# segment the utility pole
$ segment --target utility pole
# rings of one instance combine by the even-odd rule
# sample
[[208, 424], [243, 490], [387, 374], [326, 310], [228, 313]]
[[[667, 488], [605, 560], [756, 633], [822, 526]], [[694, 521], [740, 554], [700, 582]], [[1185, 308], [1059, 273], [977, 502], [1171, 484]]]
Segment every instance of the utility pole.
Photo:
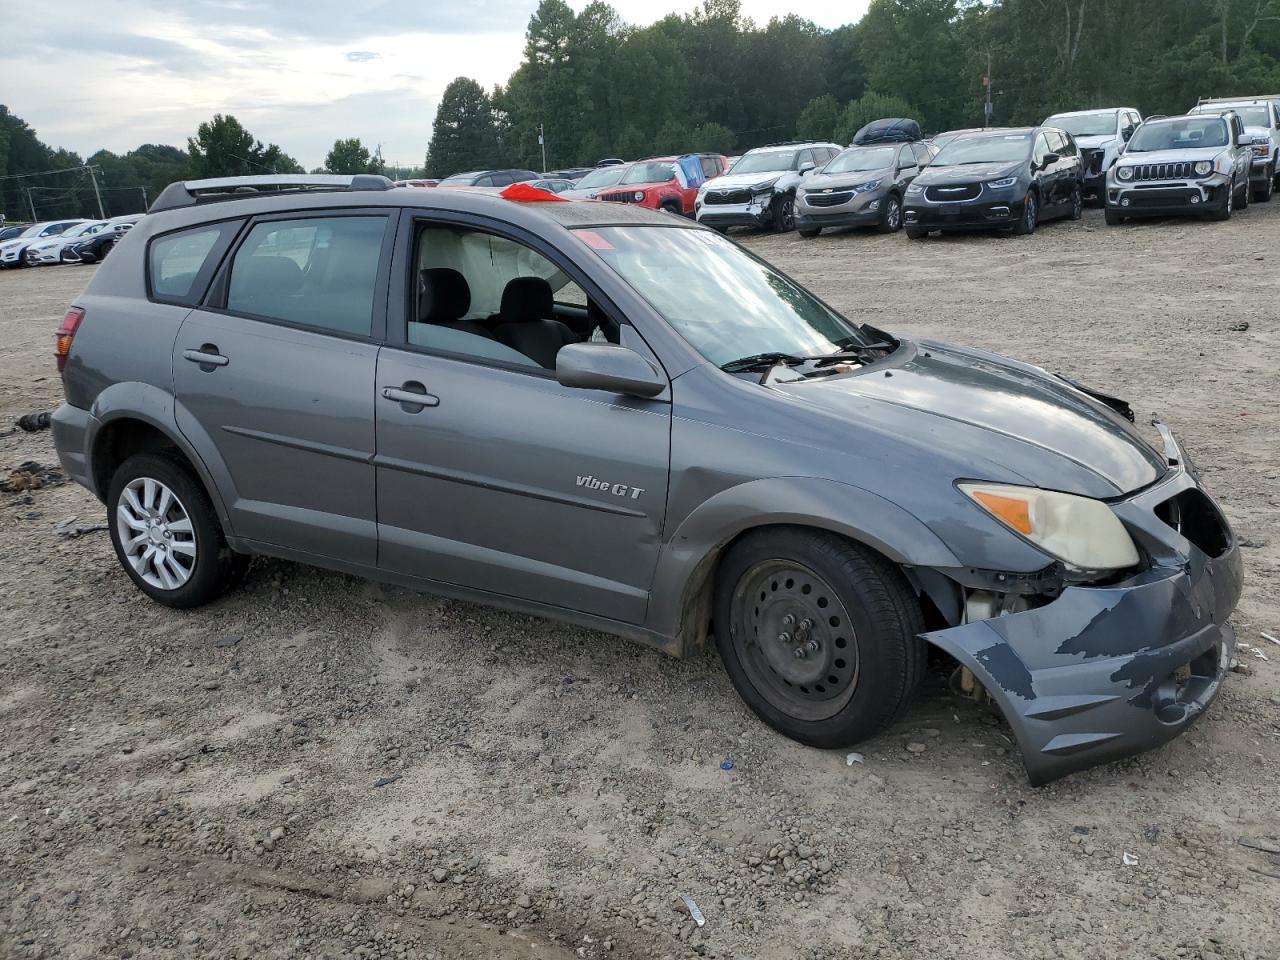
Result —
[[546, 158], [546, 151], [544, 126], [541, 122], [538, 127], [538, 142], [541, 148], [542, 165], [541, 172], [547, 171]]
[[95, 172], [95, 167], [90, 164], [87, 168], [90, 175], [94, 190], [100, 219], [105, 220], [105, 214], [100, 193], [97, 182]]
[[988, 69], [983, 81], [985, 89], [984, 124], [984, 129], [990, 129], [993, 114], [992, 91], [993, 84], [991, 75], [992, 71], [992, 60], [990, 52], [988, 55]]
[[26, 190], [33, 223], [37, 222], [38, 220], [35, 209], [32, 191], [30, 187], [25, 187]]
[[140, 186], [139, 188], [141, 192], [143, 201], [143, 207], [142, 212], [144, 213], [147, 211], [149, 204], [146, 188], [145, 186]]

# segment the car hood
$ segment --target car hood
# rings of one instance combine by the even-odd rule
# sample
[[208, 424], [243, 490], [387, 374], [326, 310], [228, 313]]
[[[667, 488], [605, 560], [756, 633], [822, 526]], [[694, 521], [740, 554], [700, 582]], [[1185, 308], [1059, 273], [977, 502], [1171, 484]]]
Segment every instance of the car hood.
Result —
[[1189, 161], [1211, 160], [1219, 154], [1230, 148], [1223, 146], [1215, 147], [1187, 148], [1145, 152], [1127, 152], [1119, 159], [1127, 164], [1167, 163]]
[[35, 238], [16, 238], [0, 242], [0, 251], [7, 250], [21, 245], [24, 246], [35, 242]]
[[892, 168], [882, 168], [881, 169], [828, 174], [815, 174], [808, 177], [803, 181], [802, 188], [810, 193], [827, 189], [835, 189], [848, 188], [875, 180], [882, 180], [886, 178], [892, 178]]
[[980, 180], [991, 180], [1020, 174], [1026, 168], [1026, 161], [1013, 162], [979, 163], [939, 167], [929, 166], [917, 177], [915, 184], [928, 185], [959, 182], [968, 183]]
[[725, 174], [715, 178], [704, 185], [703, 189], [709, 191], [713, 190], [738, 189], [773, 180], [790, 172], [785, 170], [738, 174]]
[[871, 425], [893, 436], [912, 439], [939, 453], [948, 453], [976, 473], [954, 479], [992, 479], [981, 475], [983, 463], [997, 464], [1039, 487], [1106, 499], [1130, 493], [1159, 479], [1167, 468], [1164, 458], [1122, 417], [1074, 387], [1040, 369], [991, 354], [940, 343], [905, 344], [909, 359], [895, 366], [856, 375], [781, 384], [776, 388], [845, 420]]
[[1082, 148], [1095, 149], [1104, 148], [1119, 139], [1113, 134], [1106, 135], [1086, 136], [1077, 136], [1074, 139], [1078, 147]]

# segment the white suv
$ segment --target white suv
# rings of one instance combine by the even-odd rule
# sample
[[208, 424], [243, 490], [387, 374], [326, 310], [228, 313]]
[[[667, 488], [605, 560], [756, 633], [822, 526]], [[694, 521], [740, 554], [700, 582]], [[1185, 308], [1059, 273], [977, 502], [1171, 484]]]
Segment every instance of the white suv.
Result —
[[1107, 173], [1123, 151], [1126, 144], [1141, 122], [1141, 115], [1136, 109], [1129, 107], [1117, 107], [1055, 114], [1044, 121], [1043, 125], [1064, 130], [1071, 134], [1079, 150], [1083, 168], [1083, 187], [1085, 197], [1102, 201]]
[[1188, 112], [1192, 115], [1219, 114], [1230, 111], [1238, 114], [1251, 138], [1251, 153], [1250, 178], [1254, 201], [1265, 202], [1270, 201], [1280, 170], [1280, 110], [1274, 100], [1266, 98], [1232, 101], [1205, 101]]

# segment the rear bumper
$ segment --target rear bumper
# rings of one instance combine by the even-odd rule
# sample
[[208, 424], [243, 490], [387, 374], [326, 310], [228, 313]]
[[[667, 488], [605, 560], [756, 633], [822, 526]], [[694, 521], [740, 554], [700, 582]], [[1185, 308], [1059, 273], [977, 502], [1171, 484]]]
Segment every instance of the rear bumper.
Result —
[[1235, 634], [1227, 621], [1240, 596], [1243, 570], [1239, 549], [1223, 518], [1229, 548], [1211, 558], [1156, 516], [1154, 507], [1197, 483], [1182, 469], [1155, 488], [1115, 508], [1118, 515], [1154, 560], [1151, 568], [1126, 583], [1104, 587], [1068, 587], [1052, 603], [1026, 612], [969, 623], [925, 636], [971, 670], [1000, 707], [1015, 734], [1031, 783], [1041, 784], [1081, 769], [1147, 751], [1177, 737], [1200, 717], [1219, 692], [1235, 649]]
[[63, 402], [56, 408], [51, 418], [51, 428], [53, 441], [63, 473], [96, 494], [88, 458], [87, 444], [90, 434], [98, 424], [88, 411]]

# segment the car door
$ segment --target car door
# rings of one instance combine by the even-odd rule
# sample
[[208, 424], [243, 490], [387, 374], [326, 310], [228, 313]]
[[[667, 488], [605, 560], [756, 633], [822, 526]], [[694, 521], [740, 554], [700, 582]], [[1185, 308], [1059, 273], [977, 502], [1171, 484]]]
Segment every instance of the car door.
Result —
[[[649, 400], [560, 385], [547, 365], [552, 350], [540, 364], [507, 344], [525, 342], [507, 332], [552, 333], [563, 342], [595, 340], [584, 327], [571, 334], [576, 309], [606, 317], [607, 311], [579, 268], [527, 234], [408, 214], [394, 271], [403, 290], [404, 316], [390, 315], [388, 341], [377, 362], [376, 463], [380, 564], [386, 570], [635, 624], [643, 619], [660, 544], [666, 504], [671, 416], [669, 394]], [[609, 330], [609, 339], [645, 352], [658, 370], [657, 362], [630, 326], [610, 316], [597, 329]], [[507, 291], [511, 284], [538, 296], [515, 297]]]
[[1048, 157], [1051, 152], [1046, 134], [1042, 131], [1034, 139], [1032, 155], [1032, 165], [1033, 177], [1039, 188], [1041, 213], [1042, 218], [1053, 215], [1060, 203], [1059, 192], [1059, 184], [1055, 176], [1054, 165], [1048, 162]]
[[212, 285], [208, 298], [184, 320], [174, 344], [173, 369], [178, 424], [197, 450], [215, 450], [232, 529], [237, 536], [260, 543], [369, 566], [376, 564], [376, 507], [374, 493], [374, 380], [378, 347], [385, 321], [386, 288], [395, 218], [383, 210], [330, 210], [262, 217], [248, 223]]

